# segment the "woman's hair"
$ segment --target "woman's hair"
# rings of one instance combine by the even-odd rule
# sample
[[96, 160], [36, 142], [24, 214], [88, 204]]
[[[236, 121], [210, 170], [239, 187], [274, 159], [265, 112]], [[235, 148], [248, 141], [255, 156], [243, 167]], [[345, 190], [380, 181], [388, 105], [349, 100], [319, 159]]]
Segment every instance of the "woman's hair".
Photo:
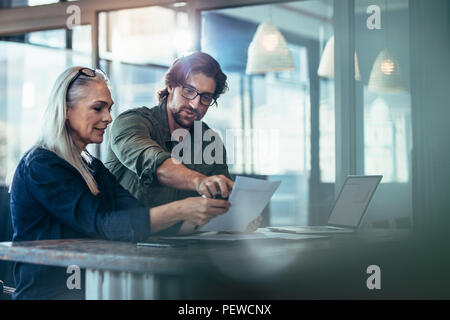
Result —
[[108, 84], [108, 78], [101, 72], [95, 72], [95, 77], [88, 77], [80, 74], [76, 80], [70, 85], [71, 81], [83, 67], [72, 67], [65, 70], [57, 79], [51, 91], [47, 107], [44, 114], [42, 129], [41, 134], [36, 143], [34, 148], [41, 147], [56, 153], [60, 157], [65, 160], [78, 170], [88, 186], [92, 194], [97, 195], [99, 192], [97, 184], [88, 166], [85, 161], [91, 162], [90, 154], [85, 150], [80, 151], [76, 145], [71, 134], [71, 129], [66, 117], [68, 108], [73, 108], [78, 100], [83, 96], [83, 88], [88, 86], [94, 82], [103, 82]]
[[214, 98], [217, 99], [219, 95], [225, 92], [228, 88], [226, 81], [227, 77], [223, 72], [218, 62], [214, 58], [207, 54], [202, 52], [194, 52], [176, 59], [165, 75], [165, 88], [159, 91], [158, 92], [158, 98], [160, 103], [164, 101], [169, 95], [168, 88], [170, 86], [174, 87], [180, 84], [184, 84], [191, 75], [199, 73], [203, 73], [205, 75], [214, 79], [216, 83], [216, 88], [214, 94]]

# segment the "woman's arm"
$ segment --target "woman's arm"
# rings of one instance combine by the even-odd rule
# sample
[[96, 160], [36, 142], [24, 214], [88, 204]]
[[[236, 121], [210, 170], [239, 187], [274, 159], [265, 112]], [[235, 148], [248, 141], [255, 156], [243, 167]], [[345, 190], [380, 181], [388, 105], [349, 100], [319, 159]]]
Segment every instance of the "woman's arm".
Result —
[[213, 218], [228, 211], [230, 204], [228, 201], [197, 197], [192, 197], [182, 200], [176, 201], [150, 209], [150, 217], [151, 233], [156, 233], [165, 229], [180, 221], [186, 221], [194, 225], [201, 226], [205, 224]]
[[[149, 209], [151, 233], [157, 233], [172, 226], [181, 221], [188, 222], [192, 227], [189, 233], [193, 231], [195, 226], [204, 224], [217, 215], [227, 211], [229, 206], [229, 202], [215, 201], [209, 201], [199, 197], [177, 201]], [[137, 200], [126, 190], [119, 184], [115, 178], [107, 169], [103, 167], [105, 176], [108, 176], [108, 184], [112, 189], [115, 204], [118, 209], [128, 209], [141, 206]]]
[[129, 207], [125, 206], [123, 197], [121, 207], [111, 207], [110, 198], [103, 195], [93, 196], [86, 184], [77, 171], [67, 163], [55, 155], [55, 157], [36, 158], [30, 162], [26, 171], [24, 185], [27, 190], [22, 190], [33, 195], [37, 205], [41, 207], [60, 222], [79, 232], [91, 237], [98, 237], [110, 240], [131, 241], [135, 242], [145, 240], [150, 234], [159, 232], [181, 221], [187, 221], [195, 225], [203, 225], [219, 214], [225, 213], [230, 205], [228, 201], [193, 197], [152, 208], [138, 206], [137, 201], [130, 194]]
[[98, 196], [94, 196], [76, 169], [55, 155], [55, 156], [36, 157], [27, 165], [23, 175], [23, 180], [18, 191], [28, 193], [35, 206], [46, 212], [61, 223], [87, 236], [111, 240], [130, 241], [136, 242], [147, 238], [150, 234], [150, 225], [149, 208], [133, 206], [126, 208], [116, 208], [111, 205], [111, 199], [101, 192]]

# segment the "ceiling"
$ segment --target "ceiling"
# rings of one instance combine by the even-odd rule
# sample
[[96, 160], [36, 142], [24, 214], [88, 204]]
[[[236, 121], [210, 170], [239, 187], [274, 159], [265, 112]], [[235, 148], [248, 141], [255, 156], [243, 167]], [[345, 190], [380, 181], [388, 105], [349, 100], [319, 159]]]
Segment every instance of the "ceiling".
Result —
[[[320, 40], [327, 39], [333, 32], [332, 20], [333, 18], [333, 0], [309, 0], [305, 1], [293, 1], [280, 4], [266, 5], [258, 5], [243, 7], [216, 10], [216, 12], [232, 17], [258, 24], [264, 21], [272, 21], [279, 29], [289, 32]], [[408, 8], [408, 0], [355, 0], [355, 10], [356, 14], [367, 14], [367, 8], [371, 5], [378, 5], [382, 12], [386, 9], [390, 11], [404, 9]]]

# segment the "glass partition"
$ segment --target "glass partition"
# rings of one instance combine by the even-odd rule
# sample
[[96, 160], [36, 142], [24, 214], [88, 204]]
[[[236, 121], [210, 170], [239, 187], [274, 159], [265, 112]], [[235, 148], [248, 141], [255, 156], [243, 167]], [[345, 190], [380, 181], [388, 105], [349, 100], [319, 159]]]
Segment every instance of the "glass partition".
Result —
[[4, 1], [0, 1], [0, 8], [14, 8], [18, 7], [35, 6], [50, 4], [59, 2], [59, 0], [2, 0]]
[[42, 31], [2, 38], [0, 42], [0, 125], [0, 183], [8, 183], [11, 179], [17, 164], [22, 155], [32, 146], [41, 130], [41, 119], [48, 100], [51, 88], [58, 75], [68, 67], [75, 65], [91, 66], [90, 45], [86, 48], [86, 36], [90, 34], [90, 26], [80, 26], [73, 29], [73, 36], [77, 37], [78, 32], [83, 32], [83, 41], [73, 41], [73, 50], [65, 49], [66, 30], [56, 30]]
[[[202, 11], [202, 50], [209, 53], [219, 61], [229, 78], [229, 91], [219, 98], [219, 107], [208, 111], [205, 121], [223, 135], [228, 152], [231, 173], [266, 177], [283, 181], [270, 203], [270, 225], [301, 224], [316, 224], [327, 218], [333, 199], [333, 189], [328, 187], [334, 183], [334, 125], [333, 121], [334, 107], [333, 94], [334, 86], [332, 75], [318, 76], [320, 57], [327, 41], [333, 34], [333, 1], [295, 1], [281, 4], [262, 5], [207, 11]], [[284, 37], [294, 65], [291, 70], [253, 74], [246, 73], [250, 44], [254, 39], [257, 28], [262, 22], [271, 22]]]
[[[169, 8], [157, 6], [106, 12], [99, 12], [99, 39], [100, 61], [101, 68], [109, 75], [112, 92], [115, 103], [113, 107], [113, 118], [128, 109], [145, 106], [150, 108], [158, 104], [157, 91], [164, 87], [164, 75], [168, 68], [177, 57], [192, 47], [191, 36], [187, 29], [187, 15], [182, 8]], [[105, 155], [109, 135], [107, 130], [104, 141], [100, 147], [100, 159]]]
[[412, 141], [410, 80], [410, 39], [409, 0], [381, 1], [356, 0], [355, 5], [355, 46], [361, 78], [356, 84], [356, 99], [357, 120], [363, 125], [358, 127], [357, 138], [361, 152], [358, 158], [362, 174], [382, 174], [383, 178], [367, 214], [366, 224], [379, 223], [395, 228], [399, 223], [406, 226], [411, 225], [412, 202], [411, 163]]
[[[222, 135], [227, 146], [232, 173], [259, 176], [283, 181], [271, 203], [271, 224], [325, 224], [335, 198], [336, 173], [344, 168], [336, 168], [336, 152], [347, 152], [336, 145], [335, 110], [335, 65], [334, 56], [335, 12], [332, 0], [307, 0], [248, 6], [201, 11], [201, 49], [215, 57], [228, 75], [229, 91], [219, 99], [217, 108], [212, 107], [204, 120]], [[383, 180], [368, 211], [366, 224], [383, 220], [394, 227], [397, 220], [409, 219], [412, 208], [412, 146], [410, 59], [410, 2], [406, 0], [355, 0], [354, 16], [355, 64], [355, 109], [352, 117], [338, 122], [340, 126], [353, 124], [356, 129], [353, 135], [356, 145], [356, 174], [383, 174]], [[92, 65], [91, 26], [79, 26], [71, 34], [71, 50], [66, 50], [67, 30], [48, 30], [1, 38], [0, 45], [0, 165], [0, 181], [5, 182], [20, 156], [32, 142], [40, 124], [38, 119], [46, 103], [52, 82], [60, 71], [70, 65]], [[158, 6], [99, 12], [99, 38], [100, 66], [110, 77], [114, 100], [113, 117], [128, 109], [143, 106], [151, 107], [157, 104], [156, 92], [163, 87], [163, 76], [174, 58], [193, 48], [192, 35], [188, 27], [188, 2], [184, 7]], [[291, 70], [251, 74], [246, 72], [250, 45], [255, 37], [257, 29], [263, 22], [271, 22], [283, 36], [294, 64]], [[7, 1], [15, 6], [45, 4], [45, 1]], [[98, 154], [102, 159], [108, 138], [108, 132]]]

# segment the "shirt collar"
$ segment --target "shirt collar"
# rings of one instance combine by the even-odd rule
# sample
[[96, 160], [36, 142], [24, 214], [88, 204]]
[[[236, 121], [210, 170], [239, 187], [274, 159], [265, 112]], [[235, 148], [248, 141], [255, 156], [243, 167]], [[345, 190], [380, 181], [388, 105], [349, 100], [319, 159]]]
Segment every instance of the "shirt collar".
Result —
[[169, 124], [166, 103], [167, 99], [165, 99], [160, 103], [159, 108], [159, 113], [161, 125], [160, 129], [162, 138], [165, 142], [170, 142], [171, 140], [171, 136]]

